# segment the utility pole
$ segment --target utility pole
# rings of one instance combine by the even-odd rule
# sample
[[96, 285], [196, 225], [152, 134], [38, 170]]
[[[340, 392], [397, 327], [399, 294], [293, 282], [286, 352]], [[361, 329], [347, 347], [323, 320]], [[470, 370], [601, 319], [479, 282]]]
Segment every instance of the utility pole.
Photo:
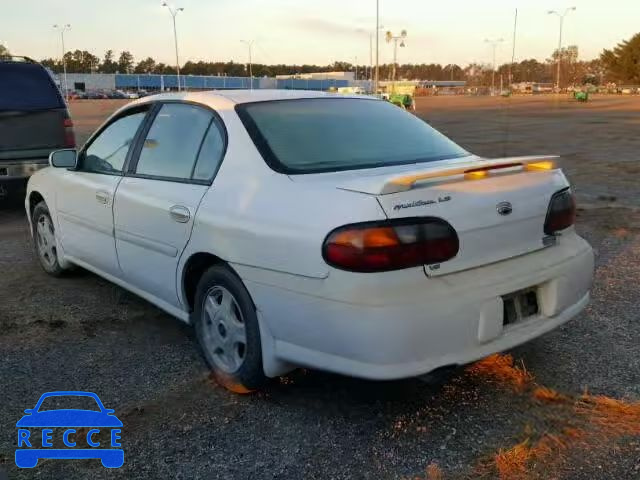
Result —
[[66, 53], [64, 39], [64, 32], [71, 30], [71, 24], [57, 25], [58, 24], [54, 25], [53, 24], [53, 28], [59, 31], [61, 36], [62, 56], [63, 69], [64, 81], [64, 98], [68, 103], [68, 92], [67, 75], [65, 53]]
[[491, 94], [494, 95], [495, 93], [495, 83], [496, 61], [496, 50], [498, 45], [504, 41], [503, 37], [495, 40], [485, 39], [485, 43], [491, 44], [493, 53], [492, 60], [492, 77]]
[[254, 40], [246, 41], [247, 40], [242, 40], [240, 41], [248, 46], [249, 73], [250, 77], [250, 90], [253, 90], [253, 85], [252, 64], [252, 49], [254, 42]]
[[167, 8], [172, 16], [173, 24], [174, 37], [175, 49], [176, 65], [177, 77], [178, 91], [181, 91], [180, 74], [179, 58], [178, 47], [178, 42], [176, 24], [176, 16], [185, 9], [181, 7], [176, 9], [168, 5], [167, 2], [163, 2], [162, 6]]
[[562, 41], [563, 25], [565, 16], [571, 11], [575, 11], [577, 7], [573, 6], [566, 9], [564, 13], [560, 14], [559, 12], [555, 11], [548, 11], [548, 14], [558, 16], [560, 20], [559, 33], [559, 37], [557, 53], [557, 80], [556, 87], [559, 92], [560, 88], [560, 84], [561, 62], [562, 54], [561, 50], [562, 46]]

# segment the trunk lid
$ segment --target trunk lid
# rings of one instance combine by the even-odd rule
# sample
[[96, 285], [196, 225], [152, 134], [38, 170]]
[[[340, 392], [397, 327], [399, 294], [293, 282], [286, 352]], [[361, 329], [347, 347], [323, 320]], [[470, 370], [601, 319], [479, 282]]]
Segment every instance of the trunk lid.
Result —
[[339, 176], [325, 176], [324, 181], [332, 181], [337, 188], [374, 196], [389, 219], [412, 217], [437, 217], [448, 221], [458, 234], [460, 242], [458, 256], [439, 265], [424, 266], [428, 276], [440, 276], [489, 264], [541, 249], [552, 244], [544, 233], [544, 225], [551, 195], [569, 185], [563, 173], [552, 165], [550, 157], [520, 157], [495, 160], [482, 160], [475, 157], [462, 161], [446, 162], [416, 170], [389, 172], [381, 175]]

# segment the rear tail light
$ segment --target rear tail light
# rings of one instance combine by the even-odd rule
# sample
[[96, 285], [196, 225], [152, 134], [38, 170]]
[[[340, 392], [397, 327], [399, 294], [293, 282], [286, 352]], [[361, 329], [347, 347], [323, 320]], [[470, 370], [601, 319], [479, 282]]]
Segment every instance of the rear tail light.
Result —
[[396, 270], [424, 265], [441, 263], [454, 257], [459, 251], [459, 240], [456, 232], [450, 224], [440, 218], [424, 218], [420, 217], [386, 221], [353, 224], [337, 228], [328, 235], [323, 245], [323, 257], [328, 264], [339, 269], [356, 272], [378, 272]]
[[75, 136], [73, 128], [73, 121], [69, 118], [65, 118], [63, 122], [64, 132], [64, 146], [67, 148], [75, 148], [76, 146]]
[[545, 222], [544, 229], [545, 234], [552, 235], [573, 225], [575, 221], [576, 211], [575, 201], [572, 193], [569, 189], [565, 189], [558, 192], [553, 195], [550, 202]]

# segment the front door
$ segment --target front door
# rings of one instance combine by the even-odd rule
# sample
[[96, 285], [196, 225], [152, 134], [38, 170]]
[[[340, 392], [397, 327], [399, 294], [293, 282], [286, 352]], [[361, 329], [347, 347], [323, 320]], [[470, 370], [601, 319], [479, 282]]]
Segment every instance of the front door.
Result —
[[134, 138], [146, 115], [148, 107], [127, 112], [104, 127], [79, 154], [77, 169], [64, 172], [60, 177], [56, 204], [61, 241], [65, 254], [105, 273], [119, 277], [120, 271], [117, 260], [113, 230], [113, 202], [116, 190], [122, 179], [124, 165]]
[[180, 309], [177, 292], [176, 277], [177, 266], [181, 255], [190, 237], [197, 209], [202, 198], [210, 186], [224, 151], [224, 136], [219, 121], [212, 111], [202, 107], [176, 102], [158, 104], [155, 109], [155, 117], [132, 159], [130, 169], [118, 187], [114, 207], [115, 236], [118, 259], [126, 281], [154, 296]]

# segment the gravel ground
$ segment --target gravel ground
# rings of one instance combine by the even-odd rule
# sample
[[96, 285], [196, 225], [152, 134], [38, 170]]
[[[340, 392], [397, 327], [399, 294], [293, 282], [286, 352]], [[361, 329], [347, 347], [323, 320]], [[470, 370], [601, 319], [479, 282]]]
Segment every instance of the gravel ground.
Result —
[[[417, 380], [375, 383], [311, 371], [298, 371], [273, 383], [265, 391], [249, 396], [235, 396], [211, 382], [191, 329], [125, 291], [83, 270], [61, 280], [49, 278], [36, 265], [20, 200], [0, 202], [0, 478], [4, 468], [11, 478], [151, 478], [201, 478], [436, 479], [507, 478], [608, 479], [640, 479], [640, 392], [640, 361], [638, 356], [640, 284], [640, 189], [631, 174], [637, 170], [639, 101], [614, 97], [583, 104], [535, 99], [514, 99], [509, 105], [498, 99], [435, 98], [421, 100], [417, 113], [469, 149], [484, 155], [559, 153], [585, 207], [579, 211], [578, 228], [597, 250], [597, 271], [592, 303], [586, 312], [565, 326], [512, 352], [517, 368], [471, 366], [439, 389]], [[106, 471], [97, 461], [44, 461], [32, 470], [16, 470], [13, 460], [16, 438], [15, 423], [45, 390], [94, 390], [123, 422], [124, 468]], [[116, 102], [76, 102], [72, 107], [80, 141], [114, 108]], [[584, 390], [624, 401], [624, 428], [618, 428], [611, 410], [603, 427], [600, 410], [584, 408]], [[507, 470], [500, 458], [528, 451], [527, 470]], [[535, 396], [540, 385], [558, 391], [562, 398], [546, 402]], [[550, 438], [559, 439], [549, 453], [540, 446]], [[510, 143], [504, 144], [507, 107]]]

